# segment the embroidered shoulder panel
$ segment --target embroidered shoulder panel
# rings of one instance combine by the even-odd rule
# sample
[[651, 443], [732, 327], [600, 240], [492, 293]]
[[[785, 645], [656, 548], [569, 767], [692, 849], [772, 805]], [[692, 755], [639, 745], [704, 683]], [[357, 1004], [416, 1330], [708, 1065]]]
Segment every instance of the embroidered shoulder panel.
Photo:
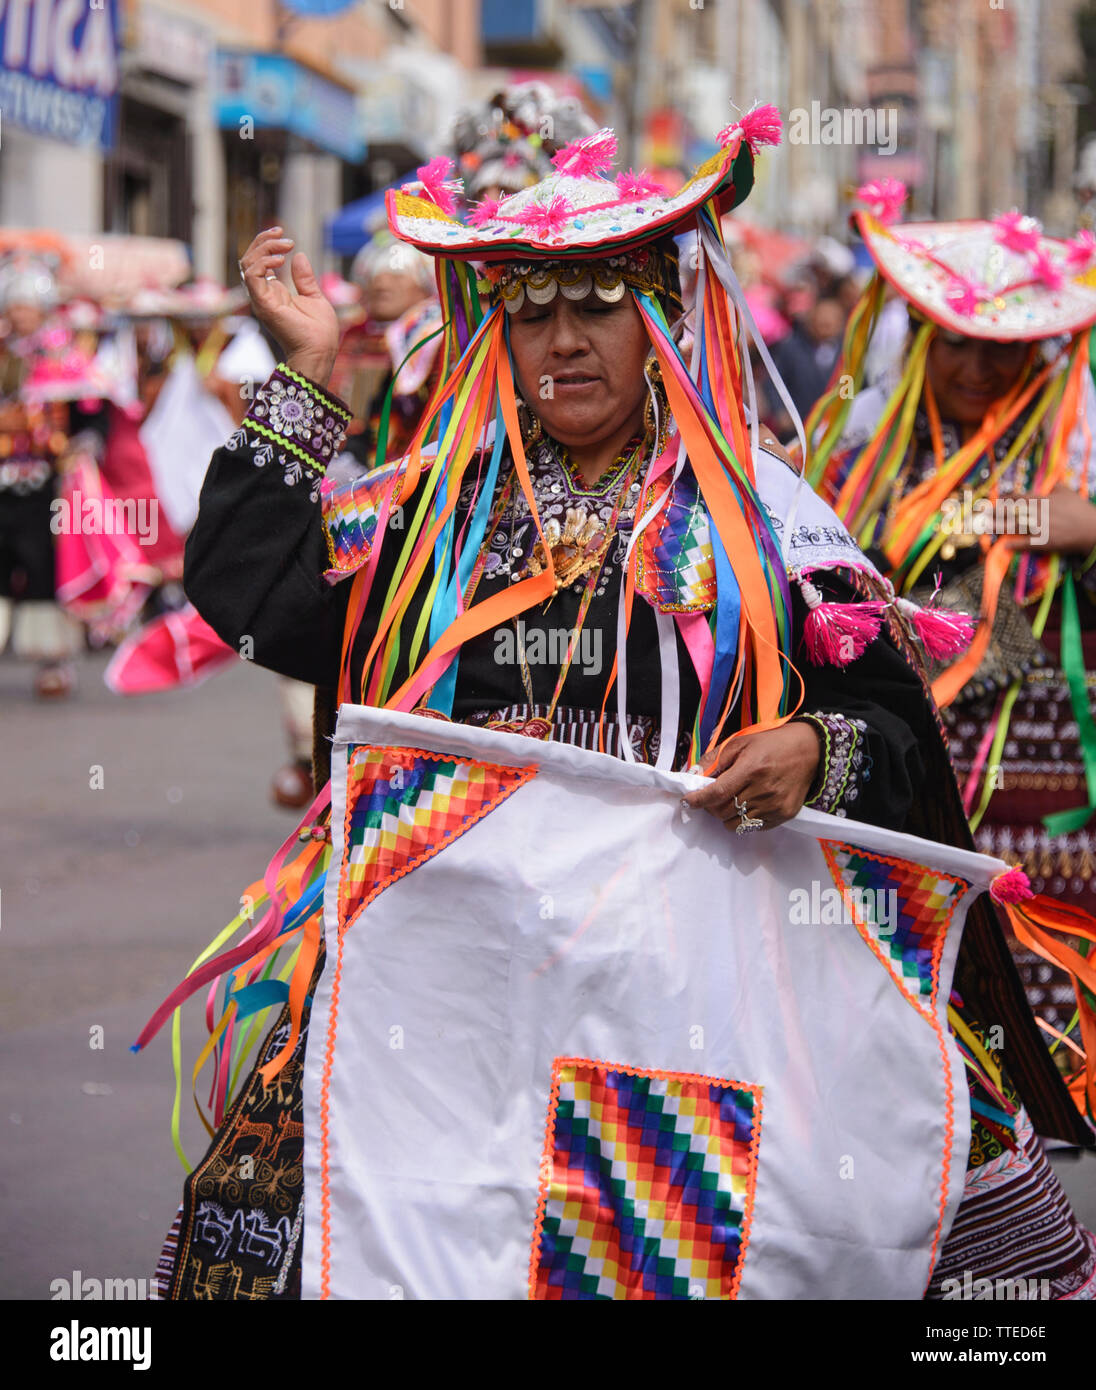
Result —
[[368, 563], [372, 555], [380, 516], [386, 495], [396, 479], [389, 505], [389, 515], [397, 508], [404, 478], [405, 460], [374, 469], [353, 480], [324, 491], [323, 510], [331, 567], [324, 575], [331, 584], [354, 573]]

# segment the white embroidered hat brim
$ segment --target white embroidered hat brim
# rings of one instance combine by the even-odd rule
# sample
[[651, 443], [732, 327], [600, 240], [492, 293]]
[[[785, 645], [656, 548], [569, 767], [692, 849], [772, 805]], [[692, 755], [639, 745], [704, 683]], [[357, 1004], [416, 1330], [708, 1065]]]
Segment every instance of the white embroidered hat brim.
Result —
[[[721, 214], [738, 205], [747, 195], [753, 182], [753, 157], [746, 142], [736, 130], [729, 145], [703, 163], [673, 197], [646, 195], [631, 202], [621, 201], [614, 181], [599, 177], [576, 178], [556, 172], [535, 185], [502, 200], [501, 209], [506, 218], [518, 217], [535, 205], [548, 206], [553, 198], [564, 198], [572, 211], [558, 230], [539, 236], [510, 220], [489, 221], [482, 227], [470, 226], [442, 211], [431, 199], [401, 190], [389, 190], [387, 197], [388, 223], [393, 234], [429, 254], [480, 261], [580, 257], [585, 253], [606, 255], [640, 246], [660, 237], [679, 234], [695, 224], [696, 210], [709, 199], [716, 196]], [[613, 206], [600, 208], [596, 205], [612, 201]]]
[[[1078, 276], [1067, 264], [1067, 244], [1056, 238], [1040, 235], [1038, 249], [1062, 273], [1062, 286], [1055, 288], [1033, 281], [1031, 258], [999, 243], [993, 222], [972, 220], [942, 223], [903, 223], [888, 227], [865, 210], [855, 213], [855, 222], [880, 273], [908, 303], [938, 325], [963, 336], [1005, 341], [1036, 340], [1074, 334], [1096, 322], [1096, 274], [1090, 269]], [[993, 294], [968, 313], [956, 309], [947, 299], [957, 280], [968, 280]]]

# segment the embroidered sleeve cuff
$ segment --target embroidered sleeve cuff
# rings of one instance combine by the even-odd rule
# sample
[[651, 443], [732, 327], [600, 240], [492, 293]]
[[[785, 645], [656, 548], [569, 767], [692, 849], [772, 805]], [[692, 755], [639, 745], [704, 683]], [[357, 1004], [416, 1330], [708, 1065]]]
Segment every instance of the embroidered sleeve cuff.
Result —
[[798, 717], [804, 722], [809, 722], [819, 735], [822, 754], [818, 773], [805, 805], [819, 811], [840, 816], [846, 816], [859, 797], [862, 786], [870, 778], [871, 760], [867, 753], [865, 736], [867, 726], [863, 721], [832, 713], [809, 713]]
[[317, 483], [341, 447], [353, 415], [343, 402], [308, 379], [291, 370], [284, 363], [279, 365], [258, 392], [240, 428], [228, 443], [232, 448], [245, 441], [256, 453], [274, 457], [285, 469], [287, 484], [306, 478]]

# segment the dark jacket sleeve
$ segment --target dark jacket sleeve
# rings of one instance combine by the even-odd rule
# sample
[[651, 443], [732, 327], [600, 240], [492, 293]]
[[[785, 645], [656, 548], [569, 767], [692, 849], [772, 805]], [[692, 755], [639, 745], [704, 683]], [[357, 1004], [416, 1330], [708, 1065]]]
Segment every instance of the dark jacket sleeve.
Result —
[[308, 380], [279, 367], [258, 393], [241, 427], [214, 453], [200, 494], [199, 513], [186, 543], [184, 587], [190, 601], [224, 641], [266, 668], [312, 684], [331, 685], [337, 674], [349, 583], [332, 586], [322, 577], [331, 564], [321, 510], [320, 487], [325, 468], [340, 447], [350, 416], [343, 404]]

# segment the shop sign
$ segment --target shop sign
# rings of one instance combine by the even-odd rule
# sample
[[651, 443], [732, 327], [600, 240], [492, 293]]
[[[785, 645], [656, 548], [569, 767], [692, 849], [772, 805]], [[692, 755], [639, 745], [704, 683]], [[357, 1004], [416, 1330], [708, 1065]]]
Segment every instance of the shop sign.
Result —
[[312, 72], [284, 55], [220, 50], [217, 55], [216, 115], [221, 128], [246, 129], [248, 119], [257, 127], [283, 129], [301, 137], [353, 164], [364, 158], [365, 145], [360, 137], [354, 93]]
[[70, 144], [112, 149], [115, 140], [120, 42], [118, 0], [0, 0], [0, 111], [2, 118], [25, 130]]

